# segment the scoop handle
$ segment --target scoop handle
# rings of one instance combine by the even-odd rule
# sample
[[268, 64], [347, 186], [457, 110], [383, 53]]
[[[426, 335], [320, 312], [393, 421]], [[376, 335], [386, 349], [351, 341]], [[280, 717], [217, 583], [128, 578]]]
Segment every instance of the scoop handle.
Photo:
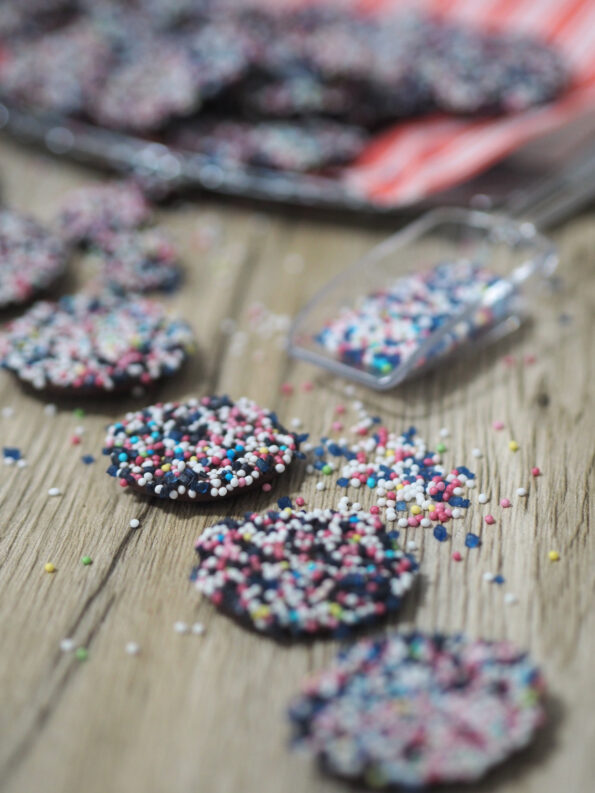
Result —
[[535, 186], [523, 191], [515, 193], [504, 208], [507, 214], [517, 219], [526, 219], [539, 229], [544, 230], [554, 226], [571, 216], [595, 198], [595, 146], [590, 146], [566, 166], [554, 174], [538, 182]]

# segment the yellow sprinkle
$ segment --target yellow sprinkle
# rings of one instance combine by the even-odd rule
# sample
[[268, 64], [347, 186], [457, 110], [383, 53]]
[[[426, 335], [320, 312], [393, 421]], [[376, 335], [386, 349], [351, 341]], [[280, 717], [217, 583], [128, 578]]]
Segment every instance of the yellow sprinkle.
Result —
[[268, 448], [266, 447], [261, 447], [259, 450], [260, 453], [264, 454], [268, 454]]
[[255, 619], [259, 619], [268, 616], [270, 612], [270, 607], [263, 605], [253, 611], [251, 616]]
[[417, 505], [413, 505], [410, 510], [412, 514], [417, 515], [421, 513], [422, 512], [421, 508]]
[[48, 573], [54, 573], [56, 570], [55, 566], [51, 563], [46, 563], [44, 566], [44, 570]]
[[509, 445], [509, 449], [514, 452], [518, 451], [519, 447], [519, 445], [515, 440], [511, 440], [508, 445]]
[[361, 539], [361, 535], [356, 533], [357, 534], [352, 535], [352, 541], [357, 542], [359, 542]]
[[171, 465], [168, 463], [161, 465], [161, 469], [165, 472], [167, 472], [171, 469]]
[[404, 487], [405, 486], [401, 483], [399, 483], [396, 485], [396, 489], [399, 490], [403, 489]]
[[340, 605], [336, 603], [332, 603], [330, 604], [329, 605], [329, 612], [330, 612], [332, 616], [337, 617], [341, 615], [342, 613], [342, 609]]
[[192, 457], [191, 455], [190, 462], [197, 462], [197, 458], [194, 454]]
[[247, 532], [243, 534], [243, 539], [246, 541], [250, 541], [253, 535]]
[[549, 559], [553, 562], [557, 561], [561, 558], [560, 557], [558, 552], [554, 550], [550, 550], [548, 554]]

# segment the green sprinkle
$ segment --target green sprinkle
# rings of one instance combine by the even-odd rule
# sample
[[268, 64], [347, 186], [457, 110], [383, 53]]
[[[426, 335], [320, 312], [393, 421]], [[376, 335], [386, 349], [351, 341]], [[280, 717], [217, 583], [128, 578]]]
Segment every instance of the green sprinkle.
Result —
[[75, 408], [73, 411], [73, 415], [78, 418], [83, 418], [86, 414], [85, 415], [85, 410], [81, 408]]
[[90, 565], [92, 564], [92, 560], [90, 556], [84, 555], [81, 559], [82, 564], [86, 566]]
[[87, 649], [83, 647], [79, 647], [75, 652], [75, 656], [78, 661], [86, 661], [88, 658], [88, 651]]
[[333, 469], [332, 469], [330, 465], [327, 464], [323, 466], [322, 471], [323, 473], [328, 475], [331, 474]]
[[442, 443], [438, 443], [437, 447], [436, 447], [438, 452], [440, 453], [445, 452], [447, 447]]

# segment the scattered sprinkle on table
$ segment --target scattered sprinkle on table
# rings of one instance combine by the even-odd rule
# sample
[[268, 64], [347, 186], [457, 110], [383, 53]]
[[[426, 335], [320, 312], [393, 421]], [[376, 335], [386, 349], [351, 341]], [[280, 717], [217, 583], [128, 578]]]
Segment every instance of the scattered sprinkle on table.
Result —
[[135, 642], [128, 642], [125, 646], [125, 652], [129, 655], [134, 656], [140, 654], [140, 645]]
[[182, 621], [176, 621], [173, 626], [175, 632], [181, 635], [189, 633], [189, 628], [188, 624]]
[[533, 467], [531, 470], [532, 475], [533, 477], [537, 477], [541, 475], [541, 472], [539, 467]]
[[94, 463], [95, 462], [95, 458], [94, 456], [90, 454], [86, 454], [81, 457], [81, 460], [85, 465], [89, 465]]
[[87, 566], [92, 565], [93, 561], [91, 557], [87, 555], [86, 555], [81, 558], [81, 562], [83, 566]]
[[56, 572], [56, 568], [53, 563], [49, 562], [44, 565], [44, 571], [48, 573], [52, 573]]
[[515, 440], [511, 440], [508, 445], [510, 450], [513, 452], [515, 452], [519, 450], [519, 445]]
[[59, 647], [61, 651], [65, 653], [71, 652], [75, 649], [76, 645], [74, 640], [70, 638], [65, 638], [60, 641]]
[[139, 528], [140, 524], [140, 520], [135, 518], [130, 520], [129, 524], [130, 528], [135, 529]]
[[550, 550], [548, 554], [549, 561], [556, 562], [560, 560], [560, 556], [558, 551], [554, 550]]
[[83, 647], [80, 647], [76, 649], [75, 654], [76, 659], [81, 662], [86, 661], [88, 658], [89, 654], [87, 649]]
[[48, 490], [48, 495], [52, 497], [58, 496], [61, 495], [61, 490], [57, 487], [53, 487], [49, 489]]
[[465, 539], [465, 546], [471, 549], [478, 548], [481, 544], [481, 540], [479, 536], [471, 532], [467, 532]]
[[197, 622], [193, 624], [191, 628], [191, 632], [195, 635], [203, 635], [205, 632], [205, 627], [203, 623]]

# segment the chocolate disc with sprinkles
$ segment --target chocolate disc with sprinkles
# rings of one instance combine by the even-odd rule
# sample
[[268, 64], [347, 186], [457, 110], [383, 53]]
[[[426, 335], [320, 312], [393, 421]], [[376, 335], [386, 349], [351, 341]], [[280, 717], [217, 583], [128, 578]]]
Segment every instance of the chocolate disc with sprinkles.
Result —
[[412, 586], [417, 568], [414, 557], [401, 551], [398, 541], [399, 532], [387, 530], [379, 517], [363, 512], [354, 514], [318, 509], [307, 513], [288, 509], [262, 515], [248, 514], [244, 520], [226, 519], [204, 531], [195, 546], [200, 560], [193, 574], [197, 589], [225, 612], [245, 625], [274, 638], [294, 638], [325, 634], [341, 637], [349, 634], [353, 629], [374, 623], [399, 609], [402, 597]]
[[66, 396], [125, 392], [173, 374], [180, 368], [194, 347], [192, 330], [185, 322], [168, 317], [160, 303], [144, 298], [125, 299], [109, 294], [100, 297], [80, 294], [61, 298], [57, 303], [40, 301], [21, 317], [8, 324], [0, 336], [0, 361], [3, 367], [13, 372], [24, 382], [38, 390]]
[[94, 259], [99, 265], [101, 279], [108, 287], [120, 292], [145, 292], [157, 290], [170, 291], [178, 285], [181, 276], [177, 250], [166, 235], [158, 229], [151, 228], [143, 230], [114, 232], [107, 231], [96, 236], [93, 243]]
[[334, 664], [306, 685], [303, 694], [290, 707], [296, 742], [308, 746], [328, 773], [353, 781], [363, 782], [376, 789], [398, 786], [417, 788], [430, 784], [472, 782], [514, 752], [526, 746], [545, 719], [542, 704], [544, 685], [540, 672], [526, 655], [508, 642], [471, 641], [461, 636], [444, 637], [414, 633], [360, 642], [340, 653]]
[[0, 308], [22, 303], [30, 299], [38, 292], [48, 287], [63, 272], [66, 262], [65, 252], [61, 242], [29, 216], [7, 209], [0, 209]]
[[108, 470], [109, 474], [119, 478], [120, 484], [147, 495], [167, 499], [198, 502], [216, 500], [245, 493], [284, 473], [297, 455], [301, 436], [289, 432], [281, 426], [275, 414], [244, 397], [234, 402], [226, 396], [211, 396], [180, 403], [157, 404], [127, 415], [126, 419], [109, 427], [104, 453], [110, 455], [112, 464]]
[[140, 188], [132, 182], [121, 182], [115, 181], [80, 187], [69, 192], [63, 200], [57, 219], [57, 226], [62, 238], [71, 244], [86, 244], [93, 241], [98, 236], [110, 231], [138, 228], [149, 221], [151, 214], [151, 208]]

